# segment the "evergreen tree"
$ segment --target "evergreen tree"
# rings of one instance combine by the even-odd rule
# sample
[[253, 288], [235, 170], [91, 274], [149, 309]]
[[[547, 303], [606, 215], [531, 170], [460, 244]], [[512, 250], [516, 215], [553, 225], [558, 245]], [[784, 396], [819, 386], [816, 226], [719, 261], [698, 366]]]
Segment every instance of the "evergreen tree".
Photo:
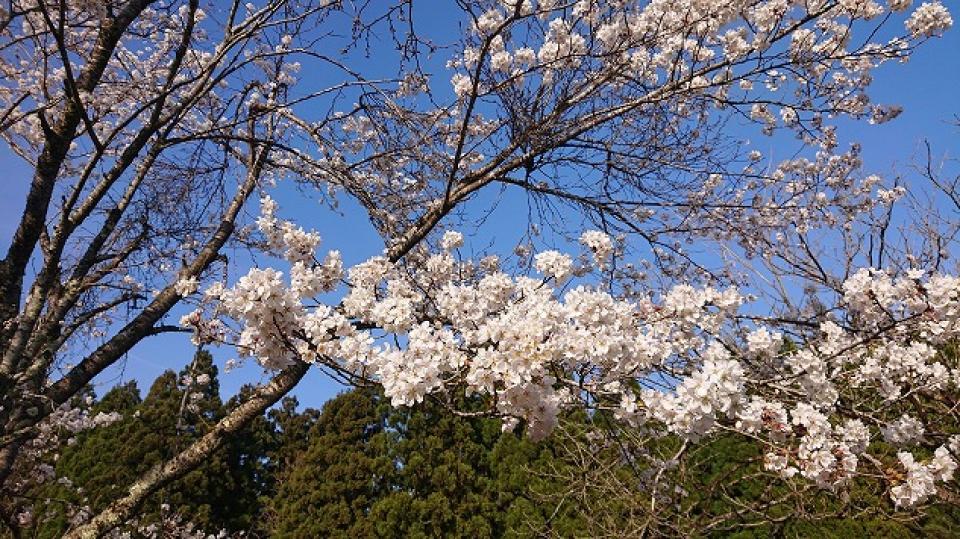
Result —
[[380, 537], [494, 537], [502, 535], [501, 508], [495, 495], [495, 483], [490, 476], [490, 450], [500, 433], [495, 421], [480, 419], [469, 420], [455, 416], [432, 402], [415, 408], [396, 410], [392, 417], [392, 426], [397, 432], [390, 454], [395, 464], [390, 492], [372, 507], [370, 518]]
[[[269, 529], [263, 517], [263, 508], [275, 494], [282, 474], [295, 456], [301, 453], [306, 446], [304, 442], [313, 423], [311, 419], [319, 415], [316, 410], [308, 409], [301, 413], [296, 412], [297, 402], [295, 398], [289, 397], [282, 402], [279, 408], [254, 419], [236, 436], [231, 437], [225, 444], [222, 453], [226, 461], [231, 484], [236, 493], [243, 493], [234, 500], [229, 529], [234, 530], [243, 530], [255, 536], [269, 536]], [[253, 385], [241, 388], [238, 394], [227, 403], [228, 410], [241, 403], [253, 390]]]
[[310, 439], [315, 425], [320, 419], [322, 412], [316, 409], [308, 408], [301, 412], [296, 411], [299, 403], [295, 397], [288, 396], [281, 400], [279, 406], [268, 411], [267, 418], [271, 426], [274, 437], [269, 456], [269, 462], [272, 468], [275, 480], [282, 480], [283, 475], [292, 467], [296, 458], [308, 448]]
[[[113, 387], [101, 399], [90, 406], [90, 413], [117, 413], [124, 417], [122, 421], [80, 434], [72, 445], [63, 448], [60, 457], [55, 464], [58, 477], [65, 478], [55, 484], [42, 486], [34, 493], [36, 497], [48, 499], [55, 503], [44, 504], [44, 511], [35, 518], [35, 535], [39, 537], [59, 537], [68, 526], [70, 515], [78, 511], [84, 512], [86, 507], [92, 508], [101, 506], [119, 494], [132, 476], [129, 468], [130, 464], [118, 450], [117, 440], [128, 439], [131, 422], [128, 418], [133, 417], [141, 403], [140, 393], [135, 380], [124, 384]], [[88, 388], [84, 393], [87, 398], [93, 399], [93, 391]]]
[[368, 389], [359, 389], [342, 394], [325, 404], [318, 420], [311, 430], [309, 445], [296, 461], [271, 503], [272, 534], [279, 537], [371, 537], [375, 529], [367, 516], [374, 501], [383, 495], [389, 486], [384, 480], [392, 473], [393, 465], [387, 455], [385, 441], [392, 433], [385, 431], [388, 408], [381, 395]]
[[[168, 371], [155, 381], [139, 409], [139, 421], [135, 421], [130, 438], [140, 443], [122, 445], [121, 450], [131, 462], [131, 477], [125, 486], [148, 469], [171, 458], [205, 433], [223, 414], [216, 368], [209, 353], [199, 352], [192, 363], [178, 374]], [[158, 518], [163, 505], [168, 505], [171, 511], [184, 515], [202, 529], [215, 530], [228, 525], [231, 506], [239, 493], [232, 491], [228, 466], [220, 451], [202, 466], [158, 492], [145, 503], [142, 512], [148, 521]]]
[[[604, 412], [566, 414], [554, 435], [537, 444], [518, 433], [501, 433], [498, 419], [452, 416], [443, 404], [429, 401], [412, 408], [392, 409], [379, 391], [355, 388], [328, 402], [321, 410], [297, 411], [298, 402], [290, 397], [229, 440], [204, 465], [151, 496], [141, 509], [141, 524], [160, 521], [164, 506], [204, 531], [244, 532], [251, 537], [547, 537], [634, 536], [644, 529], [647, 533], [696, 537], [953, 537], [960, 521], [960, 511], [942, 503], [918, 517], [893, 512], [880, 486], [862, 478], [834, 493], [799, 488], [802, 484], [771, 478], [755, 445], [734, 435], [718, 435], [685, 452], [680, 462], [664, 470], [663, 483], [672, 488], [657, 492], [657, 503], [651, 506], [650, 459], [667, 459], [677, 453], [682, 441], [671, 437], [652, 442], [623, 429]], [[216, 367], [208, 354], [200, 353], [184, 371], [161, 374], [142, 401], [135, 382], [115, 387], [96, 402], [89, 391], [81, 404], [92, 412], [120, 413], [123, 420], [79, 435], [56, 462], [57, 473], [71, 482], [44, 486], [36, 495], [53, 501], [36, 520], [35, 537], [59, 537], [69, 525], [70, 507], [86, 506], [94, 512], [112, 501], [144, 470], [170, 457], [205, 433], [230, 408], [242, 402], [254, 388], [248, 386], [224, 406], [220, 401]], [[744, 507], [764, 507], [762, 511], [737, 511]], [[456, 407], [470, 410], [468, 402]]]
[[[57, 463], [57, 475], [68, 479], [72, 486], [58, 485], [49, 488], [41, 495], [63, 500], [62, 506], [85, 507], [94, 512], [99, 511], [123, 493], [142, 473], [167, 460], [208, 431], [225, 412], [220, 398], [217, 370], [209, 353], [199, 352], [180, 374], [168, 370], [155, 380], [143, 401], [134, 382], [112, 388], [93, 408], [93, 412], [119, 412], [123, 418], [114, 424], [81, 434], [74, 445], [66, 447]], [[266, 418], [254, 423], [218, 451], [202, 466], [148, 498], [139, 512], [141, 523], [158, 522], [164, 506], [192, 522], [200, 529], [237, 531], [250, 529], [255, 524], [259, 511], [260, 486], [268, 481], [257, 468], [266, 460], [265, 444], [258, 441], [270, 436]], [[42, 537], [59, 537], [69, 525], [63, 509], [42, 519], [38, 533]]]
[[[678, 528], [684, 528], [689, 535], [739, 538], [788, 537], [861, 538], [955, 537], [960, 525], [960, 510], [947, 504], [934, 505], [918, 517], [892, 511], [884, 490], [876, 481], [859, 478], [833, 492], [820, 489], [807, 489], [798, 481], [780, 480], [762, 471], [762, 456], [753, 443], [735, 435], [720, 435], [696, 450], [688, 460], [686, 474], [678, 479], [685, 495], [672, 518]], [[766, 507], [766, 511], [736, 512], [743, 507]]]
[[355, 535], [375, 537], [479, 537], [527, 536], [532, 529], [543, 529], [551, 515], [544, 515], [536, 501], [527, 496], [531, 480], [538, 479], [531, 470], [554, 460], [549, 444], [537, 444], [511, 433], [502, 436], [499, 420], [456, 417], [439, 404], [428, 402], [414, 408], [388, 409], [379, 393], [360, 389], [342, 394], [325, 406], [307, 447], [280, 485], [277, 497], [272, 500], [272, 535], [279, 537], [326, 537]]

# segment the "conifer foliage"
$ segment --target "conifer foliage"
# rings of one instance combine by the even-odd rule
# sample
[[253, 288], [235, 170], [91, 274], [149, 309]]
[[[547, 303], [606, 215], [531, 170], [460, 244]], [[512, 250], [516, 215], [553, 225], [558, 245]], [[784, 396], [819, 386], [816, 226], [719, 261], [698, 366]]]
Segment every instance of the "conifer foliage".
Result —
[[[52, 513], [36, 515], [40, 536], [59, 537], [69, 524], [69, 519], [100, 511], [125, 491], [142, 473], [174, 456], [187, 445], [201, 436], [224, 415], [226, 409], [220, 398], [217, 370], [209, 353], [200, 352], [186, 368], [178, 373], [169, 370], [157, 378], [142, 401], [137, 385], [133, 382], [113, 388], [92, 406], [95, 412], [120, 413], [122, 420], [80, 435], [75, 443], [64, 448], [56, 464], [56, 471], [61, 480], [55, 488], [46, 487], [42, 495], [60, 499], [62, 503], [45, 505]], [[242, 436], [234, 438], [200, 467], [152, 496], [139, 511], [138, 525], [159, 522], [164, 512], [175, 512], [202, 529], [246, 529], [254, 525], [260, 496], [266, 495], [267, 477], [262, 469], [271, 441], [267, 420], [252, 422]]]
[[[947, 504], [933, 505], [920, 515], [893, 511], [876, 482], [861, 480], [841, 496], [830, 496], [799, 482], [786, 485], [772, 481], [755, 446], [737, 434], [719, 436], [683, 454], [681, 438], [649, 440], [641, 430], [622, 426], [608, 412], [565, 414], [550, 437], [537, 443], [517, 432], [503, 432], [498, 419], [450, 414], [450, 406], [468, 410], [477, 405], [468, 399], [454, 404], [431, 399], [414, 407], [392, 407], [380, 388], [360, 387], [344, 392], [319, 409], [304, 409], [290, 396], [232, 437], [200, 467], [152, 495], [137, 511], [138, 517], [110, 533], [125, 537], [347, 537], [518, 537], [668, 536], [760, 538], [773, 535], [833, 537], [948, 537], [960, 522], [960, 513]], [[82, 433], [52, 461], [58, 481], [39, 486], [30, 496], [47, 500], [24, 536], [56, 537], [125, 493], [138, 476], [197, 438], [252, 391], [248, 386], [226, 404], [220, 401], [218, 372], [209, 354], [201, 351], [179, 374], [169, 370], [157, 378], [143, 398], [135, 382], [117, 386], [85, 403], [91, 413], [120, 414], [120, 421]], [[664, 492], [648, 489], [653, 473], [666, 473], [675, 490]], [[760, 511], [742, 512], [747, 505]], [[667, 467], [655, 464], [674, 459]]]

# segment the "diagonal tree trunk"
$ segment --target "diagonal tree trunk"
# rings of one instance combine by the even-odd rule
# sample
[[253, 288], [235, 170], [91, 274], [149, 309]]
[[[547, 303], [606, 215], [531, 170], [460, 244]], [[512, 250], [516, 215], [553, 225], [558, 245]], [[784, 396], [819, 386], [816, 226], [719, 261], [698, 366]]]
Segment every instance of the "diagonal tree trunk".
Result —
[[308, 363], [298, 362], [283, 370], [268, 383], [260, 387], [253, 395], [220, 421], [213, 429], [171, 460], [157, 465], [146, 473], [130, 487], [126, 496], [117, 500], [86, 524], [69, 532], [64, 538], [74, 539], [99, 537], [129, 519], [143, 502], [154, 492], [189, 472], [210, 456], [232, 435], [241, 429], [253, 418], [260, 415], [297, 385], [310, 368]]

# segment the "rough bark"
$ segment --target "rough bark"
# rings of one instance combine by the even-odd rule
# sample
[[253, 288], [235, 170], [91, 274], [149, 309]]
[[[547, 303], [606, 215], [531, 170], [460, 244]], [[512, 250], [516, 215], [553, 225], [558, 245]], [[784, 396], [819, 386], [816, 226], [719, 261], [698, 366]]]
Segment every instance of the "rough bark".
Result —
[[[0, 263], [0, 321], [4, 324], [0, 330], [0, 343], [5, 343], [14, 327], [13, 320], [17, 317], [25, 270], [46, 223], [49, 206], [56, 182], [72, 140], [82, 119], [83, 109], [76, 100], [69, 100], [63, 114], [54, 125], [45, 125], [46, 141], [38, 159], [30, 189], [27, 196], [24, 212], [5, 257]], [[114, 17], [103, 20], [98, 39], [90, 60], [76, 81], [76, 89], [89, 93], [97, 86], [119, 41], [128, 27], [135, 19], [154, 0], [136, 0], [127, 3]], [[12, 365], [3, 364], [0, 374], [8, 375]]]

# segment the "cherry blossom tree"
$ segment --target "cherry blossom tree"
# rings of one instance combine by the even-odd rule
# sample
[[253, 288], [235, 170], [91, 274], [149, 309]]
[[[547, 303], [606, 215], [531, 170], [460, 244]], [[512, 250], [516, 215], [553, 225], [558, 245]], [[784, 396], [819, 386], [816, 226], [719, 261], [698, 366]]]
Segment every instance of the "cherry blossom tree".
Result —
[[[211, 16], [199, 2], [10, 2], [0, 13], [3, 76], [0, 121], [9, 159], [17, 155], [33, 168], [23, 212], [0, 266], [0, 425], [0, 483], [5, 482], [36, 437], [61, 428], [56, 412], [93, 379], [148, 336], [183, 330], [163, 320], [182, 298], [183, 282], [224, 273], [227, 262], [222, 250], [231, 242], [247, 242], [238, 231], [247, 201], [260, 188], [290, 170], [309, 177], [311, 161], [298, 158], [292, 141], [301, 127], [289, 119], [296, 104], [321, 101], [367, 81], [313, 50], [313, 37], [294, 44], [293, 38], [304, 24], [320, 24], [333, 15], [348, 21], [365, 13], [346, 14], [323, 2], [217, 5]], [[299, 67], [297, 54], [330, 66], [340, 77], [333, 85], [292, 93]], [[346, 46], [363, 37], [382, 12], [359, 24], [339, 44]], [[283, 394], [266, 392], [264, 407]]]
[[[335, 2], [285, 1], [200, 5], [198, 1], [56, 3], [15, 1], [2, 14], [2, 129], [9, 148], [35, 167], [22, 217], [0, 269], [2, 481], [50, 414], [146, 337], [168, 331], [191, 331], [194, 343], [231, 345], [276, 375], [186, 451], [142, 477], [126, 496], [73, 532], [77, 537], [101, 534], [131, 516], [146, 496], [199, 463], [228, 436], [291, 390], [312, 366], [350, 384], [380, 383], [394, 404], [411, 405], [430, 397], [451, 404], [463, 392], [486, 399], [486, 411], [536, 438], [548, 435], [564, 408], [610, 409], [625, 423], [694, 441], [729, 428], [761, 444], [770, 470], [834, 489], [861, 472], [885, 476], [893, 504], [908, 506], [925, 501], [953, 477], [960, 440], [938, 429], [929, 414], [951, 413], [960, 373], [944, 353], [956, 338], [960, 284], [944, 265], [951, 233], [935, 226], [924, 237], [944, 240], [935, 248], [887, 238], [891, 207], [908, 194], [905, 187], [864, 173], [857, 146], [840, 147], [839, 118], [880, 124], [898, 116], [897, 105], [874, 103], [867, 92], [876, 66], [907, 60], [916, 47], [953, 25], [941, 2], [851, 0], [679, 1], [520, 0], [459, 2], [460, 30], [421, 28], [413, 2], [357, 8]], [[338, 251], [319, 251], [322, 230], [287, 220], [270, 191], [282, 181], [361, 204], [386, 248], [348, 269]], [[510, 254], [466, 244], [481, 227], [468, 221], [498, 196], [528, 196], [532, 207], [529, 236]], [[753, 135], [797, 140], [805, 151], [777, 163], [746, 143]], [[261, 264], [234, 280], [224, 248], [245, 245]], [[397, 68], [382, 79], [363, 57], [391, 53]], [[869, 451], [877, 438], [902, 448], [892, 463]], [[194, 309], [175, 325], [162, 322], [178, 305]], [[535, 232], [545, 225], [559, 248], [542, 245]]]

